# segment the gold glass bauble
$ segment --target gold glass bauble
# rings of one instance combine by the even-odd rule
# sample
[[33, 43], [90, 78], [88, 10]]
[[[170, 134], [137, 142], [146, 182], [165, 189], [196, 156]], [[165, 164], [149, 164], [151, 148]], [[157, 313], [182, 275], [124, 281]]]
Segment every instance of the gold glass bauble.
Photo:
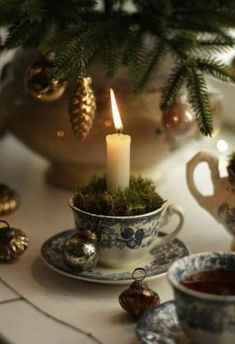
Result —
[[4, 216], [11, 213], [12, 212], [18, 207], [20, 201], [20, 197], [18, 193], [17, 192], [6, 185], [4, 184], [0, 184], [0, 216]]
[[8, 262], [16, 260], [16, 259], [24, 253], [28, 246], [29, 240], [25, 233], [22, 230], [10, 227], [8, 223], [6, 221], [0, 220], [0, 222], [5, 226], [0, 228], [0, 262]]
[[60, 98], [63, 94], [67, 86], [67, 82], [64, 82], [51, 78], [50, 74], [52, 66], [53, 61], [52, 57], [48, 56], [40, 59], [33, 63], [31, 67], [30, 66], [26, 72], [25, 79], [25, 83], [26, 89], [34, 98], [43, 102], [51, 102], [56, 100]]

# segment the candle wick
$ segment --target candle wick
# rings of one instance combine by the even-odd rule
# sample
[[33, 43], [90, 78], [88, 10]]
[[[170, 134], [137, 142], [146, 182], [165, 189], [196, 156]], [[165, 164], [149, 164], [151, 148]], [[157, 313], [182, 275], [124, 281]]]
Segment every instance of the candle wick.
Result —
[[119, 130], [118, 128], [117, 133], [119, 136], [122, 132], [122, 130], [120, 129]]

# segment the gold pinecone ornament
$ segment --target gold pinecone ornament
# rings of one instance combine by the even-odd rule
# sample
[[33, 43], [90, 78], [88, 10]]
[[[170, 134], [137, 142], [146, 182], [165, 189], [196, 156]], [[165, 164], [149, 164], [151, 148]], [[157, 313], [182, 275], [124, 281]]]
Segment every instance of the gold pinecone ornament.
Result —
[[76, 136], [82, 140], [86, 138], [92, 127], [96, 109], [96, 101], [94, 93], [91, 86], [92, 81], [91, 77], [79, 77], [77, 83], [75, 90], [70, 102], [69, 111], [70, 120], [73, 132]]

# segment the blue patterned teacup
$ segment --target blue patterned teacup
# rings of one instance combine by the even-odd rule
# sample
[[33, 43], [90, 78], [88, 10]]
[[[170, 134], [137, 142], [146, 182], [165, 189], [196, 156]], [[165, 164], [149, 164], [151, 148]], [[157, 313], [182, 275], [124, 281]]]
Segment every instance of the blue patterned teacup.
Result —
[[235, 343], [235, 296], [229, 295], [220, 295], [210, 294], [191, 289], [182, 285], [181, 282], [196, 273], [201, 272], [215, 270], [222, 270], [235, 271], [235, 253], [209, 252], [211, 253], [200, 253], [185, 257], [173, 263], [168, 272], [168, 279], [174, 290], [176, 306], [178, 318], [183, 330], [193, 342], [201, 344], [209, 343], [212, 344], [231, 344]]
[[[131, 216], [108, 216], [92, 214], [84, 211], [76, 207], [72, 198], [70, 205], [73, 211], [76, 229], [81, 230], [85, 228], [92, 228], [96, 233], [99, 240], [99, 263], [105, 266], [116, 268], [121, 268], [133, 264], [142, 258], [154, 245], [166, 243], [174, 239], [182, 228], [184, 219], [182, 211], [179, 206], [164, 204], [161, 208], [146, 214]], [[174, 230], [169, 234], [157, 239], [157, 243], [155, 240], [157, 238], [159, 227], [168, 222], [168, 218], [175, 213], [179, 218], [179, 222]]]

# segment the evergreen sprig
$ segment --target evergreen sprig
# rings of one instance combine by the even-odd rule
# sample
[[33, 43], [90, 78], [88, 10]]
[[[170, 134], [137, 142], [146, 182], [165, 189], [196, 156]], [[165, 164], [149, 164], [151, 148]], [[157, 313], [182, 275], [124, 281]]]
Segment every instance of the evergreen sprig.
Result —
[[186, 69], [185, 65], [178, 64], [172, 71], [168, 79], [163, 87], [163, 94], [161, 100], [160, 106], [163, 112], [164, 111], [165, 111], [170, 108], [170, 107], [173, 103], [175, 98], [179, 91], [179, 90], [184, 82], [187, 72], [186, 74]]
[[205, 76], [210, 75], [226, 82], [235, 82], [226, 65], [213, 57], [215, 53], [219, 53], [232, 48], [235, 42], [228, 29], [235, 27], [235, 13], [234, 0], [148, 0], [133, 0], [128, 2], [135, 7], [133, 11], [126, 11], [126, 1], [120, 0], [103, 0], [98, 2], [103, 6], [97, 6], [97, 0], [0, 0], [0, 24], [7, 27], [9, 33], [4, 45], [5, 49], [25, 48], [37, 48], [44, 54], [53, 51], [56, 55], [52, 72], [52, 77], [63, 79], [77, 78], [83, 66], [87, 67], [96, 58], [103, 60], [107, 78], [113, 78], [121, 64], [125, 64], [129, 71], [129, 76], [133, 83], [133, 88], [137, 93], [145, 91], [156, 72], [160, 70], [163, 59], [169, 53], [173, 58], [173, 66], [162, 92], [161, 108], [164, 112], [171, 106], [181, 87], [187, 87], [188, 97], [194, 111], [196, 121], [202, 133], [210, 136], [212, 132], [212, 115], [208, 100], [208, 92], [205, 81]]
[[198, 70], [193, 67], [188, 68], [188, 72], [186, 77], [187, 79], [187, 87], [189, 95], [189, 99], [191, 103], [198, 126], [203, 134], [208, 135], [212, 135], [213, 129], [212, 116], [209, 103], [209, 99], [207, 87], [204, 79], [202, 75]]

